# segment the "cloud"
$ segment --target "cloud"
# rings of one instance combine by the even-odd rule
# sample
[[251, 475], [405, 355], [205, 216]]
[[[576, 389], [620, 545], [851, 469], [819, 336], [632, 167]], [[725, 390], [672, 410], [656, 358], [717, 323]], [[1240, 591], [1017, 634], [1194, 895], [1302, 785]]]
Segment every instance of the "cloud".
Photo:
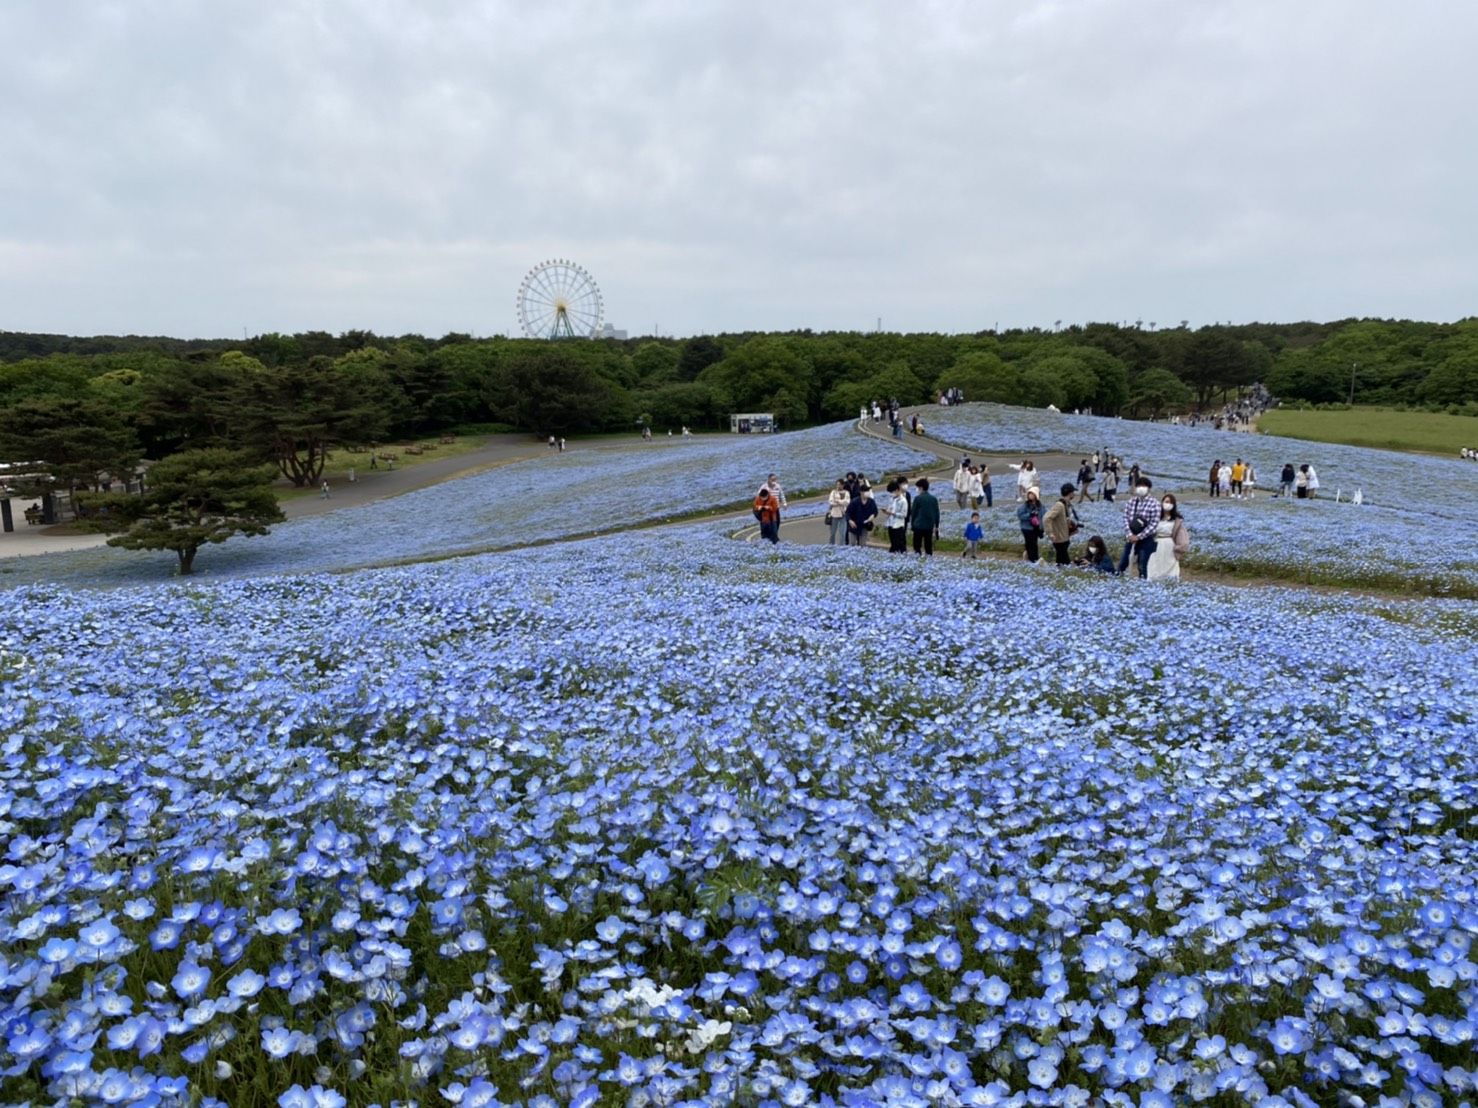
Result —
[[1096, 318], [1285, 319], [1363, 314], [1453, 318], [1473, 311], [1478, 243], [1467, 196], [1476, 165], [1463, 128], [1476, 90], [1464, 46], [1478, 29], [1478, 10], [1449, 5], [1396, 10], [1370, 0], [1183, 4], [1166, 0], [981, 3], [467, 3], [376, 0], [72, 3], [19, 0], [0, 9], [11, 64], [2, 72], [0, 257], [25, 260], [0, 267], [0, 328], [212, 334], [305, 328], [491, 332], [513, 328], [512, 296], [524, 271], [547, 256], [575, 257], [598, 277], [617, 325], [674, 332], [802, 326], [958, 330]]

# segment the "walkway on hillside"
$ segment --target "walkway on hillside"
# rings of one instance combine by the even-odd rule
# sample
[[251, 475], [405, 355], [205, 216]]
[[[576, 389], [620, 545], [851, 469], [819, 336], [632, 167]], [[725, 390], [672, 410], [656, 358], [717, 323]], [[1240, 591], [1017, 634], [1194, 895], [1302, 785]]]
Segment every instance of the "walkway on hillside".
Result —
[[392, 497], [515, 462], [552, 455], [547, 445], [526, 434], [506, 434], [489, 437], [473, 451], [390, 470], [384, 464], [373, 470], [357, 467], [357, 480], [352, 483], [342, 480], [331, 483], [331, 497], [325, 500], [316, 492], [285, 501], [282, 509], [288, 519], [319, 515]]
[[[284, 514], [288, 519], [316, 516], [385, 499], [506, 464], [551, 455], [547, 445], [526, 434], [491, 435], [474, 450], [392, 470], [384, 466], [359, 473], [357, 482], [339, 481], [331, 484], [331, 496], [326, 500], [313, 491], [282, 502]], [[26, 524], [17, 506], [15, 532], [0, 532], [0, 558], [61, 552], [98, 546], [106, 543], [107, 535], [71, 532], [70, 525], [38, 526]]]

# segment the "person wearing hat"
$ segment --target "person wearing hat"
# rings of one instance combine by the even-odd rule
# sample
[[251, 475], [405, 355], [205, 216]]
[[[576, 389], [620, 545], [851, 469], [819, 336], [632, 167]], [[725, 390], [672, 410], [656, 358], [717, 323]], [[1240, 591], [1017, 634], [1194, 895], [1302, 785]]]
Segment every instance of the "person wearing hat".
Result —
[[1073, 483], [1063, 483], [1060, 489], [1060, 498], [1047, 512], [1041, 524], [1048, 540], [1053, 546], [1056, 565], [1065, 566], [1070, 564], [1069, 552], [1070, 538], [1079, 526], [1072, 500], [1077, 489]]
[[1127, 570], [1131, 556], [1135, 558], [1138, 578], [1146, 578], [1148, 563], [1157, 546], [1155, 534], [1162, 512], [1160, 501], [1151, 494], [1152, 482], [1148, 477], [1139, 476], [1133, 488], [1133, 496], [1124, 506], [1125, 543], [1118, 570], [1122, 574]]
[[1039, 540], [1042, 534], [1042, 517], [1044, 513], [1037, 489], [1027, 488], [1024, 502], [1018, 506], [1016, 513], [1023, 538], [1026, 559], [1033, 564], [1039, 561]]

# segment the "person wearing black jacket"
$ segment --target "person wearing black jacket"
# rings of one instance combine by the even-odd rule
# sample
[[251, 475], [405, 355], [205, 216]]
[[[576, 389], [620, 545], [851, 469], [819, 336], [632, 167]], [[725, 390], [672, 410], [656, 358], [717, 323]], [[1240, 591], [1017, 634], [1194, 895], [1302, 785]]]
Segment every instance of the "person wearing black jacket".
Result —
[[860, 547], [866, 546], [878, 511], [870, 489], [863, 489], [858, 496], [850, 501], [847, 510], [847, 541]]
[[913, 530], [913, 549], [916, 554], [923, 554], [932, 557], [940, 523], [940, 511], [937, 499], [929, 491], [929, 480], [921, 477], [917, 482], [918, 492], [912, 499], [910, 523]]

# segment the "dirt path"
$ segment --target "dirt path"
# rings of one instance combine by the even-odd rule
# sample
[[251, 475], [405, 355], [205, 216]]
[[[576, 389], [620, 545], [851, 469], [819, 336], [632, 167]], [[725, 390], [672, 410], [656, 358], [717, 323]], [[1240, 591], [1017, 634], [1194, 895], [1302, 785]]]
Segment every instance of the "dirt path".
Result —
[[[493, 435], [472, 451], [392, 470], [385, 466], [357, 474], [357, 482], [338, 481], [331, 485], [329, 499], [312, 493], [282, 502], [285, 517], [291, 519], [320, 515], [377, 501], [498, 466], [550, 454], [547, 446], [527, 435]], [[0, 534], [0, 558], [62, 552], [99, 546], [106, 543], [107, 535], [74, 531], [70, 522], [51, 526], [29, 526], [23, 519], [24, 501], [13, 501], [16, 531]]]
[[[995, 468], [998, 462], [1002, 470], [1008, 465], [1030, 458], [1039, 470], [1067, 471], [1075, 475], [1084, 455], [1057, 452], [1041, 453], [1002, 452], [998, 451], [987, 452], [970, 450], [944, 442], [926, 434], [918, 435], [906, 432], [901, 439], [893, 438], [886, 423], [858, 422], [857, 428], [861, 433], [880, 440], [903, 444], [933, 454], [952, 469], [961, 457], [968, 456], [973, 460], [983, 460], [992, 464], [994, 481], [999, 485], [1002, 472]], [[916, 412], [928, 412], [929, 406], [900, 409], [900, 418], [905, 419]], [[1011, 481], [1014, 498], [1014, 475]]]
[[473, 451], [391, 470], [384, 464], [373, 470], [357, 471], [356, 482], [338, 481], [331, 485], [329, 498], [325, 499], [318, 495], [308, 495], [283, 502], [284, 515], [289, 519], [319, 515], [400, 495], [446, 481], [474, 474], [498, 466], [550, 455], [549, 448], [526, 434], [493, 435]]

